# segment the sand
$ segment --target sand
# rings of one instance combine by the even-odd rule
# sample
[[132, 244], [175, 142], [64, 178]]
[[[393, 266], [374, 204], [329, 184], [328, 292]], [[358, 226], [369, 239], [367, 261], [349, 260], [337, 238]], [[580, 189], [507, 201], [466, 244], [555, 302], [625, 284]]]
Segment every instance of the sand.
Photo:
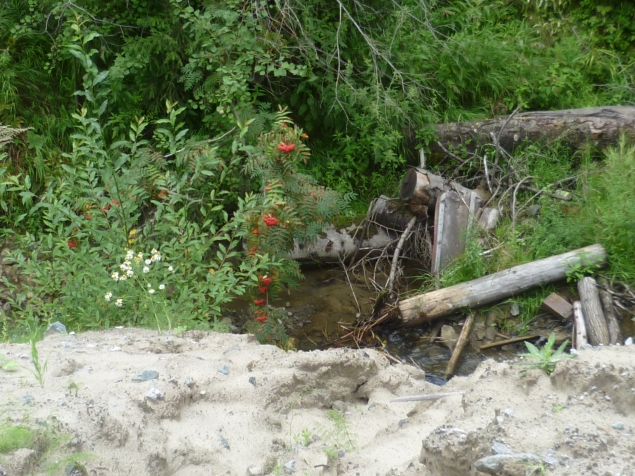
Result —
[[[635, 474], [635, 346], [585, 349], [575, 358], [560, 363], [551, 377], [536, 369], [522, 379], [518, 368], [509, 363], [483, 362], [471, 376], [453, 378], [444, 388], [427, 383], [423, 371], [410, 365], [394, 365], [377, 351], [342, 349], [308, 352], [285, 352], [275, 347], [259, 345], [252, 336], [189, 332], [176, 337], [147, 330], [125, 328], [74, 335], [50, 335], [38, 344], [41, 361], [49, 361], [43, 388], [33, 377], [28, 344], [0, 344], [0, 354], [19, 363], [15, 372], [0, 371], [0, 430], [15, 424], [37, 429], [44, 437], [26, 449], [16, 449], [0, 454], [0, 470], [9, 476], [55, 474], [126, 475], [248, 475], [269, 474], [326, 475], [479, 475], [475, 462], [496, 452], [529, 453], [537, 458], [533, 464], [502, 463], [489, 474], [523, 475], [534, 469], [534, 474], [623, 476]], [[436, 401], [390, 403], [393, 398], [443, 392], [464, 392]], [[158, 378], [138, 382], [132, 378], [146, 370], [158, 372]]]

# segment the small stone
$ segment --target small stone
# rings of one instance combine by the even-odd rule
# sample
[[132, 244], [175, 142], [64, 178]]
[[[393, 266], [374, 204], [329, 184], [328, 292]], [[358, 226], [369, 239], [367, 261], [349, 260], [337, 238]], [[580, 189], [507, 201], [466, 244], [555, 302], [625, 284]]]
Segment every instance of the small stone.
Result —
[[111, 352], [114, 352], [121, 351], [121, 347], [112, 347], [108, 350]]
[[249, 383], [255, 387], [256, 385], [256, 378], [252, 376], [253, 377], [249, 377]]
[[263, 475], [263, 471], [262, 467], [258, 465], [255, 465], [248, 468], [247, 473], [248, 476], [259, 476]]
[[453, 350], [455, 345], [458, 340], [458, 335], [452, 326], [444, 325], [441, 329], [441, 343], [450, 350]]
[[341, 459], [345, 457], [346, 453], [346, 452], [344, 449], [340, 449], [338, 452], [338, 458]]
[[612, 427], [617, 430], [623, 430], [624, 428], [624, 423], [622, 422], [617, 422], [613, 424]]
[[218, 372], [223, 374], [226, 375], [229, 373], [229, 367], [226, 365], [220, 365], [217, 369]]
[[541, 206], [539, 205], [532, 205], [527, 208], [528, 215], [535, 216], [540, 212]]
[[47, 330], [44, 335], [45, 337], [52, 334], [56, 333], [63, 334], [67, 334], [67, 332], [66, 327], [60, 322], [58, 321], [52, 324], [51, 324]]
[[285, 304], [285, 308], [287, 308], [291, 307], [292, 303], [291, 305], [291, 302], [286, 302]]
[[158, 378], [159, 374], [157, 371], [151, 370], [145, 370], [131, 378], [134, 381], [147, 381], [152, 380]]
[[158, 400], [163, 399], [165, 395], [164, 392], [158, 389], [153, 387], [148, 392], [145, 396], [146, 399], [153, 400]]
[[295, 461], [296, 460], [290, 460], [285, 464], [285, 468], [289, 471], [294, 471]]
[[400, 429], [405, 425], [409, 423], [409, 419], [407, 418], [403, 419], [398, 422], [398, 428]]
[[223, 436], [219, 434], [219, 436], [221, 444], [224, 448], [229, 450], [230, 449], [230, 445], [227, 439], [226, 440]]
[[24, 404], [29, 405], [33, 404], [34, 402], [34, 397], [31, 395], [24, 395], [20, 397], [20, 399]]
[[191, 377], [187, 377], [184, 382], [184, 384], [188, 387], [192, 387], [194, 385], [194, 381]]
[[558, 459], [556, 458], [551, 454], [547, 455], [548, 456], [543, 457], [543, 461], [548, 464], [552, 466], [557, 466], [559, 463]]
[[513, 409], [509, 408], [508, 408], [504, 410], [503, 411], [502, 413], [512, 418], [515, 416], [515, 413]]
[[629, 346], [633, 345], [633, 339], [634, 338], [630, 337], [626, 339], [624, 343], [625, 346]]
[[504, 454], [485, 457], [480, 459], [475, 462], [474, 467], [477, 470], [492, 475], [497, 475], [502, 470], [504, 463], [509, 461], [516, 462], [525, 462], [540, 463], [541, 459], [539, 456], [527, 453], [518, 453], [514, 454]]
[[513, 302], [510, 307], [510, 314], [511, 316], [516, 317], [520, 315], [520, 308], [518, 304], [519, 303]]
[[494, 455], [500, 455], [511, 454], [512, 452], [510, 448], [506, 445], [499, 442], [494, 442], [492, 445], [492, 451]]
[[290, 317], [294, 316], [293, 315], [293, 313], [291, 312], [287, 312], [287, 316]]

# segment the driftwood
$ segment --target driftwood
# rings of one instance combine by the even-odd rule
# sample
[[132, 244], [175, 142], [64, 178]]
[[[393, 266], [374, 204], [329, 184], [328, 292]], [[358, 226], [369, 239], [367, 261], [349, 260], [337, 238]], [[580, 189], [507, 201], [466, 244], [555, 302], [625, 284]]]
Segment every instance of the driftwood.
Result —
[[576, 350], [581, 349], [584, 345], [588, 344], [588, 340], [587, 335], [585, 322], [581, 304], [580, 301], [575, 301], [573, 304], [573, 313], [575, 336], [574, 345]]
[[603, 286], [598, 288], [602, 305], [602, 306], [607, 323], [609, 333], [610, 343], [614, 345], [621, 342], [620, 330], [612, 300], [611, 294], [607, 291], [608, 285], [606, 278], [601, 278], [597, 281]]
[[530, 340], [536, 338], [541, 337], [540, 333], [533, 335], [528, 335], [520, 337], [513, 338], [491, 343], [482, 345], [480, 346], [480, 350], [484, 350], [486, 349], [493, 348], [524, 341]]
[[463, 327], [458, 340], [455, 346], [450, 360], [448, 363], [444, 376], [446, 379], [450, 376], [453, 375], [455, 367], [468, 340], [472, 327], [474, 321], [474, 317], [470, 314], [466, 319], [464, 323]]
[[577, 286], [587, 331], [588, 338], [591, 345], [607, 345], [611, 342], [606, 321], [601, 305], [596, 281], [590, 277], [585, 277], [579, 281]]
[[601, 245], [597, 244], [570, 252], [518, 266], [471, 281], [446, 288], [419, 295], [399, 302], [398, 306], [402, 323], [406, 326], [416, 326], [422, 323], [452, 314], [463, 309], [481, 307], [517, 295], [542, 285], [563, 280], [572, 266], [582, 263], [602, 265], [606, 265], [606, 252]]
[[508, 152], [512, 151], [524, 141], [538, 142], [561, 140], [576, 148], [590, 142], [600, 148], [616, 144], [623, 133], [635, 138], [635, 106], [617, 106], [555, 111], [541, 111], [516, 114], [511, 117], [501, 117], [482, 121], [441, 124], [435, 127], [441, 144], [430, 144], [432, 157], [441, 158], [448, 155], [448, 146], [458, 148], [466, 144], [470, 152], [474, 151], [479, 144], [490, 143], [494, 134], [497, 139], [497, 145]]
[[436, 394], [420, 395], [405, 397], [400, 397], [395, 399], [391, 399], [389, 403], [398, 402], [426, 401], [436, 400], [447, 397], [452, 396], [463, 395], [465, 392], [450, 392], [446, 393], [440, 393]]
[[438, 175], [433, 174], [426, 170], [421, 168], [410, 168], [406, 173], [400, 185], [400, 199], [409, 204], [415, 213], [421, 210], [417, 207], [428, 207], [433, 208], [438, 197], [445, 192], [455, 191], [465, 195], [469, 194], [473, 191], [453, 181], [448, 180]]

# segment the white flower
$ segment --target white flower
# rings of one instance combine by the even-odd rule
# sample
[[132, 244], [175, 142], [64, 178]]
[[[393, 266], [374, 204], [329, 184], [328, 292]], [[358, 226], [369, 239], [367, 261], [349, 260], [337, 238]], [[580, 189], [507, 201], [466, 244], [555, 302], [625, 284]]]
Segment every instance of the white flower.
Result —
[[153, 286], [151, 284], [147, 284], [147, 287], [150, 288]]
[[154, 294], [156, 291], [153, 289], [149, 289], [149, 291], [147, 291], [151, 294]]
[[168, 269], [168, 271], [173, 272], [174, 270], [173, 266], [169, 266]]
[[132, 260], [134, 257], [134, 252], [132, 250], [128, 250], [126, 254], [126, 260]]
[[104, 296], [105, 300], [109, 302], [110, 301], [112, 297], [112, 293], [110, 292], [109, 292]]
[[124, 264], [122, 264], [119, 266], [122, 271], [125, 271], [127, 268], [128, 267]]
[[132, 277], [134, 274], [134, 272], [130, 269], [129, 268], [126, 272], [126, 274], [128, 277]]
[[143, 269], [143, 273], [148, 273], [150, 270], [151, 269], [147, 266], [146, 265]]
[[124, 275], [122, 275], [119, 279], [119, 281], [123, 281], [127, 280], [127, 277]]
[[119, 279], [119, 273], [117, 272], [113, 272], [111, 276], [113, 280], [118, 281]]
[[165, 285], [164, 284], [160, 284], [159, 286], [159, 290], [163, 290], [165, 289]]
[[143, 259], [143, 253], [141, 252], [140, 251], [137, 255], [138, 258]]
[[159, 252], [154, 248], [151, 250], [151, 254], [155, 255], [156, 254]]
[[115, 303], [116, 306], [118, 307], [122, 307], [123, 305], [123, 300], [121, 299], [117, 299]]
[[150, 265], [152, 262], [152, 260], [150, 259], [146, 259], [145, 262], [146, 265]]
[[158, 253], [153, 254], [152, 259], [152, 261], [160, 261], [161, 259], [161, 257], [160, 253], [156, 252]]

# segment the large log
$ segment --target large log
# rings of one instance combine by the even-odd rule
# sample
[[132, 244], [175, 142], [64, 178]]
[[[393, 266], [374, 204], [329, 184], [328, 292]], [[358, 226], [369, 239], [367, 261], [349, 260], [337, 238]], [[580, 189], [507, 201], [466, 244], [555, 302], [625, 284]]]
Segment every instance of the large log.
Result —
[[610, 338], [610, 342], [613, 346], [621, 341], [621, 335], [616, 313], [613, 304], [611, 295], [606, 289], [609, 285], [607, 278], [601, 278], [597, 281], [605, 288], [598, 288], [599, 290], [600, 298], [602, 302], [602, 306], [607, 323]]
[[566, 253], [521, 265], [468, 282], [416, 296], [399, 302], [399, 309], [402, 322], [405, 326], [415, 326], [427, 321], [450, 315], [462, 309], [474, 308], [490, 304], [522, 293], [542, 285], [563, 280], [572, 266], [580, 263], [589, 264], [606, 265], [606, 252], [601, 245], [597, 244]]
[[539, 111], [516, 114], [505, 124], [509, 116], [480, 121], [440, 124], [435, 127], [442, 146], [436, 143], [430, 143], [431, 154], [436, 158], [445, 157], [444, 147], [453, 146], [457, 148], [464, 145], [473, 152], [479, 144], [492, 143], [491, 134], [495, 134], [501, 147], [510, 152], [524, 141], [549, 141], [561, 140], [573, 147], [578, 147], [589, 142], [601, 148], [618, 143], [622, 133], [635, 138], [635, 106], [609, 106], [592, 108], [552, 111]]
[[610, 339], [607, 323], [602, 308], [596, 281], [590, 277], [585, 277], [579, 281], [577, 286], [585, 322], [588, 339], [591, 345], [609, 345]]

